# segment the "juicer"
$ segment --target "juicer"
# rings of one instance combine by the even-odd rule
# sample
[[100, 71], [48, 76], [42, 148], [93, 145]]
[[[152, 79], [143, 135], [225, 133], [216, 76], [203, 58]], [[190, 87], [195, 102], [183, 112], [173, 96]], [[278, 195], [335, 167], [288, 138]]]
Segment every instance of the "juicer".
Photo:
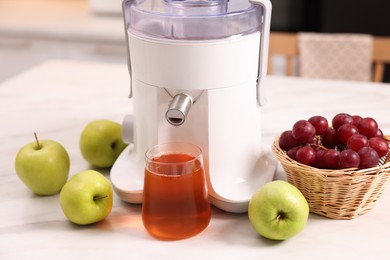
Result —
[[114, 190], [122, 200], [132, 203], [142, 203], [142, 197], [145, 151], [157, 144], [171, 142], [187, 142], [195, 144], [202, 149], [210, 199], [212, 205], [229, 212], [246, 212], [251, 195], [262, 185], [272, 180], [276, 167], [276, 163], [269, 151], [262, 146], [261, 131], [261, 107], [265, 101], [263, 80], [266, 76], [267, 68], [271, 7], [270, 0], [123, 0], [123, 12], [128, 54], [128, 66], [130, 77], [130, 96], [133, 110], [123, 121], [122, 132], [124, 140], [130, 144], [122, 153], [112, 167], [110, 175]]

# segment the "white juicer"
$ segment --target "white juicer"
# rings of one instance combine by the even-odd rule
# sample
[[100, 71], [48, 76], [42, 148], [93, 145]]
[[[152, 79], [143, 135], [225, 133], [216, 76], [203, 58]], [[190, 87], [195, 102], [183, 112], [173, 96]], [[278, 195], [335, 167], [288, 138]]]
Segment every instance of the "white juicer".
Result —
[[193, 143], [202, 148], [205, 168], [211, 204], [228, 212], [246, 212], [250, 198], [261, 185], [272, 180], [276, 167], [276, 161], [262, 145], [261, 132], [261, 105], [265, 102], [262, 81], [266, 75], [267, 67], [271, 6], [270, 0], [123, 0], [123, 7], [128, 53], [128, 63], [131, 80], [129, 93], [133, 103], [133, 113], [125, 118], [123, 125], [123, 138], [130, 144], [118, 158], [111, 170], [111, 179], [115, 191], [122, 200], [132, 203], [142, 203], [145, 151], [157, 144], [176, 141]]

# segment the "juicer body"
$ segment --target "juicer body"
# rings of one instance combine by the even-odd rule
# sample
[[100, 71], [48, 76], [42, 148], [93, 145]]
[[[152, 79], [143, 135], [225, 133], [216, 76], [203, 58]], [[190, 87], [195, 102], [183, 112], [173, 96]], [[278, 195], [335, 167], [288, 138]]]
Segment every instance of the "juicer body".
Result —
[[[134, 111], [134, 147], [132, 160], [136, 168], [142, 168], [138, 164], [142, 164], [145, 151], [156, 144], [177, 141], [194, 143], [202, 148], [206, 175], [211, 202], [218, 207], [229, 211], [245, 211], [241, 203], [237, 203], [232, 210], [230, 204], [227, 209], [223, 204], [226, 200], [239, 202], [247, 200], [248, 192], [240, 189], [240, 185], [250, 176], [256, 174], [262, 174], [256, 167], [258, 161], [262, 154], [261, 145], [261, 108], [256, 101], [256, 78], [257, 74], [260, 36], [256, 33], [235, 39], [228, 40], [187, 42], [170, 40], [160, 41], [139, 37], [130, 33], [129, 42], [133, 71], [132, 75]], [[185, 93], [192, 96], [194, 103], [183, 125], [176, 127], [168, 123], [165, 117], [165, 113], [174, 95], [178, 93]]]
[[[142, 35], [128, 28], [127, 35], [131, 81], [131, 95], [133, 104], [132, 124], [123, 124], [123, 134], [132, 133], [128, 141], [132, 143], [120, 156], [110, 172], [115, 192], [124, 200], [133, 203], [141, 203], [145, 152], [156, 144], [171, 142], [188, 142], [198, 145], [202, 150], [206, 176], [211, 203], [226, 211], [239, 213], [247, 211], [249, 200], [255, 190], [264, 183], [272, 180], [275, 167], [269, 164], [262, 146], [261, 135], [261, 100], [264, 100], [264, 93], [259, 91], [259, 76], [265, 69], [267, 59], [261, 59], [261, 52], [268, 49], [268, 43], [261, 43], [264, 38], [264, 32], [258, 32], [225, 39], [201, 40], [158, 39]], [[184, 94], [192, 99], [191, 108], [180, 126], [171, 125], [165, 116], [174, 97], [179, 94]], [[139, 178], [134, 178], [130, 188], [125, 181], [123, 171], [127, 174], [139, 174]]]

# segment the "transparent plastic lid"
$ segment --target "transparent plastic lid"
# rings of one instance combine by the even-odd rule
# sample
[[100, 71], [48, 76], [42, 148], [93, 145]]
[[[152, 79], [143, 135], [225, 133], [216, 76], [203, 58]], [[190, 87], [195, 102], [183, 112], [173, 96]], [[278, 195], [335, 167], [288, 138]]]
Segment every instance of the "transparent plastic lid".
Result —
[[252, 4], [247, 0], [143, 0], [128, 0], [124, 5], [124, 14], [127, 30], [149, 37], [170, 39], [193, 40], [202, 40], [226, 38], [234, 36], [239, 36], [249, 34], [258, 31], [261, 26], [262, 18], [262, 10], [261, 6]]

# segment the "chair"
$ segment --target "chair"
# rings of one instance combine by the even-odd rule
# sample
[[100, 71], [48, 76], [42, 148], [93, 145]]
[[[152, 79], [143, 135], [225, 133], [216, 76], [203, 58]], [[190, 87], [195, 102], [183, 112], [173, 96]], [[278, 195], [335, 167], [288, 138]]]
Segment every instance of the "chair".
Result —
[[384, 77], [385, 64], [390, 64], [390, 37], [381, 37], [377, 36], [379, 37], [374, 37], [373, 46], [373, 64], [374, 62], [373, 81], [375, 82], [382, 82]]
[[294, 75], [294, 60], [298, 55], [298, 46], [297, 41], [296, 34], [292, 33], [276, 32], [270, 32], [269, 52], [268, 73], [271, 74], [274, 72], [272, 58], [277, 55], [285, 56], [287, 61], [285, 69], [285, 74], [289, 76]]
[[367, 81], [371, 81], [371, 70], [373, 38], [371, 35], [361, 34], [331, 33], [297, 33], [299, 56], [299, 76], [310, 78], [333, 79], [344, 80]]
[[[271, 32], [270, 37], [269, 56], [268, 71], [269, 75], [274, 73], [272, 59], [275, 56], [280, 55], [285, 57], [287, 62], [284, 74], [290, 76], [294, 75], [301, 76], [303, 75], [293, 72], [299, 71], [301, 64], [298, 63], [298, 68], [294, 62], [297, 58], [299, 60], [301, 54], [299, 48], [298, 34], [285, 32]], [[370, 80], [377, 82], [383, 82], [385, 66], [385, 64], [390, 64], [390, 37], [384, 37], [374, 36], [372, 42], [370, 64], [374, 65], [370, 67]]]

